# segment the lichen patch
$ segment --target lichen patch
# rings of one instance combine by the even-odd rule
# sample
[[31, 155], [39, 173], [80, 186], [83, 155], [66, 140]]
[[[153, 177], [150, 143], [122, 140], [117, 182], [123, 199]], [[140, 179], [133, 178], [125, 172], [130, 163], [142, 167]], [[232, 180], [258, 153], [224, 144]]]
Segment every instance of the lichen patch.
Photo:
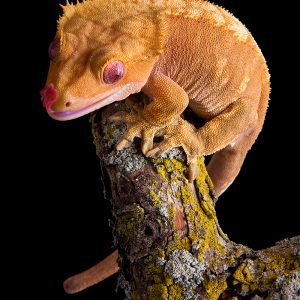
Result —
[[132, 147], [131, 147], [118, 151], [112, 151], [110, 155], [108, 157], [105, 162], [108, 165], [118, 165], [119, 168], [123, 171], [130, 173], [134, 172], [142, 168], [146, 165], [146, 160], [143, 155], [139, 154], [137, 150]]
[[168, 261], [166, 262], [164, 270], [174, 279], [174, 282], [179, 284], [185, 289], [195, 289], [203, 280], [203, 273], [205, 269], [205, 266], [187, 250], [175, 250], [169, 257]]

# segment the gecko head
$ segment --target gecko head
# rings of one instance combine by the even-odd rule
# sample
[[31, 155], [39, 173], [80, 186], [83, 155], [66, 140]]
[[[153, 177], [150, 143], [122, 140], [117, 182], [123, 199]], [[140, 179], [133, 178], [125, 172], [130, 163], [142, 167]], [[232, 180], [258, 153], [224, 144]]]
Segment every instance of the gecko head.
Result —
[[[67, 120], [76, 118], [89, 113], [113, 102], [123, 100], [131, 94], [139, 92], [146, 83], [161, 50], [161, 44], [154, 35], [158, 28], [153, 19], [158, 17], [153, 13], [136, 11], [117, 5], [113, 10], [110, 1], [97, 0], [91, 1], [86, 1], [75, 5], [67, 3], [63, 8], [64, 14], [59, 20], [57, 33], [49, 48], [50, 65], [46, 85], [41, 91], [42, 102], [49, 115], [53, 118], [59, 120]], [[148, 33], [144, 33], [146, 25]]]

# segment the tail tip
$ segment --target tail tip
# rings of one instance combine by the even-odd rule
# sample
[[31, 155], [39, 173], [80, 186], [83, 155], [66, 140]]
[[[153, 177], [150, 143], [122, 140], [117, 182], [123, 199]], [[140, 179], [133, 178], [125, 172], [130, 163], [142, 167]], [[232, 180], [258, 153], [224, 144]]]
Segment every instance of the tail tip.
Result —
[[73, 277], [71, 277], [67, 279], [63, 282], [63, 287], [65, 292], [68, 294], [74, 294], [80, 291], [81, 290], [76, 283], [75, 281], [74, 283]]

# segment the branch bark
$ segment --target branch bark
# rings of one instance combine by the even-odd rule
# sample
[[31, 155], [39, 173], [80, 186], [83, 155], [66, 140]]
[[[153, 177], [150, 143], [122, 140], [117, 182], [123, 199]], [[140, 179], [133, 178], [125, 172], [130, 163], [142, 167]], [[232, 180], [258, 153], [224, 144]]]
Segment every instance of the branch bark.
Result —
[[139, 140], [134, 141], [132, 146], [120, 151], [115, 150], [116, 143], [126, 129], [126, 124], [110, 122], [108, 117], [118, 111], [131, 111], [133, 102], [125, 100], [116, 104], [112, 104], [93, 114], [91, 119], [95, 146], [105, 173], [106, 189], [110, 190], [113, 220], [112, 225], [115, 242], [119, 252], [118, 260], [120, 268], [119, 287], [123, 289], [127, 299], [252, 299], [300, 299], [300, 236], [278, 242], [274, 247], [259, 251], [255, 251], [247, 247], [230, 241], [219, 226], [214, 206], [216, 201], [212, 183], [207, 173], [203, 157], [198, 159], [199, 174], [194, 184], [187, 181], [187, 169], [184, 152], [177, 148], [171, 150], [161, 158], [153, 159], [147, 158], [141, 153]]

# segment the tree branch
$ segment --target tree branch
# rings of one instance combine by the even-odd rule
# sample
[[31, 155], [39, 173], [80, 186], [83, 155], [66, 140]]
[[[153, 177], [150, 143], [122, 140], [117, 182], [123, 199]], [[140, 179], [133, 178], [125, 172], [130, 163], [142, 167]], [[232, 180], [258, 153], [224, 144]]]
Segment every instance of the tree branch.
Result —
[[113, 223], [113, 232], [119, 252], [119, 261], [120, 271], [119, 286], [123, 288], [128, 299], [266, 299], [300, 299], [300, 237], [285, 239], [269, 249], [255, 251], [245, 246], [234, 243], [223, 233], [218, 223], [214, 206], [216, 199], [214, 195], [212, 183], [207, 173], [203, 158], [198, 159], [199, 174], [195, 182], [191, 184], [187, 179], [187, 168], [183, 151], [177, 148], [171, 150], [161, 158], [153, 159], [145, 158], [140, 149], [140, 141], [136, 140], [131, 147], [119, 151], [115, 150], [117, 142], [126, 129], [125, 124], [110, 122], [109, 117], [117, 111], [128, 111], [132, 109], [132, 101], [127, 100], [116, 104], [112, 104], [93, 114], [91, 119], [95, 144], [99, 158], [108, 175], [106, 179], [106, 189], [111, 191]]

